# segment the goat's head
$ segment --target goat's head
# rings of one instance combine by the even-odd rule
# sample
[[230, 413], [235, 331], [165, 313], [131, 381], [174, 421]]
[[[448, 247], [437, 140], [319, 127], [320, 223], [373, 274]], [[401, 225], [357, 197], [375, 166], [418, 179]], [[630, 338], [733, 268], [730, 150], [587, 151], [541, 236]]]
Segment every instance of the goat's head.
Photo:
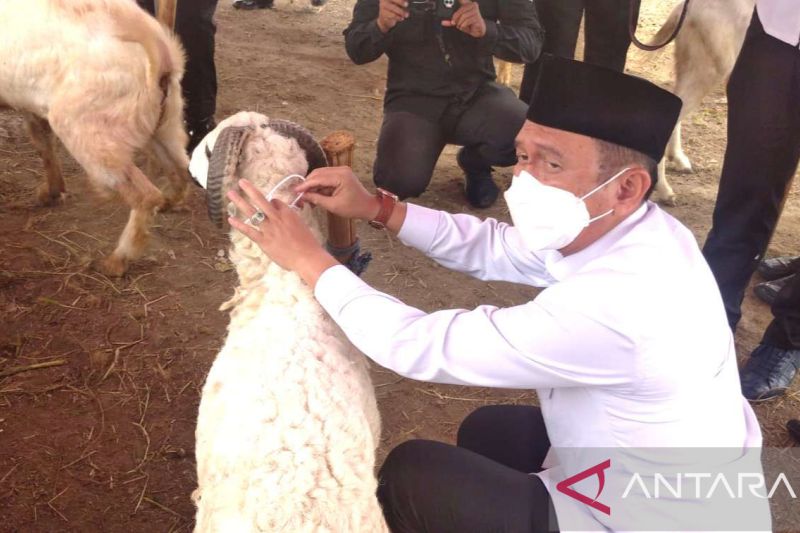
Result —
[[[199, 184], [207, 190], [208, 217], [219, 227], [223, 226], [227, 191], [238, 188], [238, 179], [247, 178], [266, 194], [276, 186], [285, 177], [291, 174], [305, 175], [313, 169], [328, 165], [323, 151], [311, 133], [300, 125], [284, 120], [270, 119], [263, 115], [251, 112], [241, 112], [224, 120], [204, 138], [194, 151], [190, 167], [191, 174]], [[275, 192], [274, 197], [288, 203], [293, 199], [288, 187]]]

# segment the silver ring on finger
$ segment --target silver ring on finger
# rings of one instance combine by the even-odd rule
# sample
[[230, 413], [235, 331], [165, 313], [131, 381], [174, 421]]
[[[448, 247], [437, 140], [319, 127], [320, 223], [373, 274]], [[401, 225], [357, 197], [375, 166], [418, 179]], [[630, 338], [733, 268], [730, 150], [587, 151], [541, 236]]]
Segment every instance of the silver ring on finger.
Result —
[[254, 214], [245, 221], [245, 223], [253, 226], [257, 226], [261, 224], [266, 218], [264, 212], [258, 209]]

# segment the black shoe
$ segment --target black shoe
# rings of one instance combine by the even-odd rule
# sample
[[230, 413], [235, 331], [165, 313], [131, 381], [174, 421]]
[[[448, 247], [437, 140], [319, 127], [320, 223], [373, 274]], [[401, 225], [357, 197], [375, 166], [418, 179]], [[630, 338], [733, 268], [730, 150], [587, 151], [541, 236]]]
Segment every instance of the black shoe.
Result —
[[764, 344], [760, 344], [752, 353], [741, 373], [740, 377], [743, 395], [750, 401], [765, 401], [783, 395], [793, 380], [800, 366], [800, 350], [787, 350]]
[[495, 202], [499, 194], [499, 189], [492, 178], [491, 169], [478, 171], [470, 170], [465, 160], [466, 156], [465, 151], [463, 147], [457, 152], [457, 162], [459, 166], [465, 173], [465, 193], [469, 202], [473, 207], [480, 208], [488, 208]]
[[794, 276], [793, 274], [773, 281], [768, 281], [757, 284], [753, 289], [754, 294], [760, 299], [769, 305], [773, 304], [778, 294], [783, 288]]
[[800, 256], [794, 257], [785, 256], [762, 260], [757, 268], [758, 273], [767, 281], [775, 280], [797, 273], [800, 269]]
[[191, 155], [195, 148], [203, 139], [206, 135], [216, 127], [216, 122], [213, 116], [191, 126], [187, 125], [187, 132], [189, 135], [189, 142], [187, 146], [187, 151], [191, 157]]
[[235, 0], [233, 7], [237, 9], [249, 10], [260, 9], [267, 9], [273, 7], [274, 0]]
[[800, 420], [792, 419], [787, 424], [787, 429], [790, 435], [800, 444]]

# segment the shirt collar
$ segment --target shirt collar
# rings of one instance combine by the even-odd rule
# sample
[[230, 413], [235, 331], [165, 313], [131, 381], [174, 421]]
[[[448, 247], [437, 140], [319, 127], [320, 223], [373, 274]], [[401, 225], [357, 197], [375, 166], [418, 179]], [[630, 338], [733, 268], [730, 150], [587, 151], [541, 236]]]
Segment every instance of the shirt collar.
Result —
[[600, 238], [582, 250], [564, 257], [558, 250], [543, 251], [537, 253], [543, 261], [546, 269], [552, 278], [559, 282], [579, 270], [590, 261], [605, 254], [623, 237], [644, 218], [647, 212], [656, 207], [652, 202], [646, 201], [636, 210]]

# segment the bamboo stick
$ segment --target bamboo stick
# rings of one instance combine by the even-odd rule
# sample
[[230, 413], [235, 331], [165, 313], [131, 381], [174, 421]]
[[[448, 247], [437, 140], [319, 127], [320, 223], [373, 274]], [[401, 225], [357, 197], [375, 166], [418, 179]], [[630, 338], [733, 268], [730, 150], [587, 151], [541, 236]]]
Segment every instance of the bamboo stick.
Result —
[[[354, 136], [349, 132], [341, 130], [330, 133], [320, 143], [330, 166], [348, 166], [352, 167], [355, 144]], [[351, 248], [357, 242], [357, 235], [355, 225], [353, 220], [341, 217], [328, 213], [328, 243], [334, 250]], [[345, 265], [351, 259], [353, 252], [334, 256]]]
[[168, 28], [174, 31], [175, 25], [177, 5], [177, 0], [157, 0], [156, 18]]

